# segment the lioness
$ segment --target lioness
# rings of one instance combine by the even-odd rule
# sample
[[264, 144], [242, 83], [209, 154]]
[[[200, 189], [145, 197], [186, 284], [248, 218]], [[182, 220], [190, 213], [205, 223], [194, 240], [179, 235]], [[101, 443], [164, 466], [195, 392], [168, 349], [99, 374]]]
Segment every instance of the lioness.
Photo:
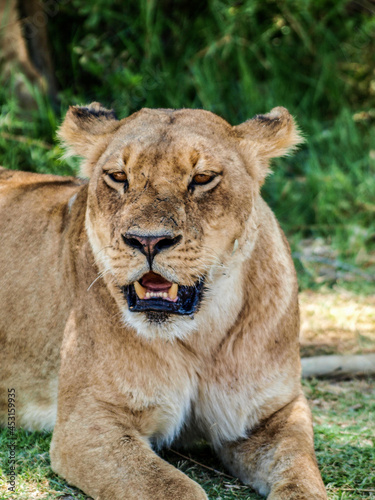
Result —
[[299, 322], [296, 275], [286, 240], [273, 214], [260, 195], [270, 159], [285, 154], [302, 140], [290, 114], [282, 107], [233, 127], [216, 115], [202, 110], [144, 109], [120, 121], [112, 112], [95, 103], [87, 107], [70, 107], [59, 134], [73, 153], [84, 158], [81, 172], [88, 180], [1, 170], [0, 177], [0, 302], [2, 423], [6, 425], [7, 389], [15, 388], [17, 425], [32, 429], [54, 429], [50, 452], [53, 470], [97, 500], [199, 500], [208, 498], [201, 487], [162, 459], [153, 450], [176, 441], [186, 445], [199, 436], [209, 441], [231, 473], [271, 499], [326, 499], [326, 494], [315, 459], [311, 415], [300, 385]]

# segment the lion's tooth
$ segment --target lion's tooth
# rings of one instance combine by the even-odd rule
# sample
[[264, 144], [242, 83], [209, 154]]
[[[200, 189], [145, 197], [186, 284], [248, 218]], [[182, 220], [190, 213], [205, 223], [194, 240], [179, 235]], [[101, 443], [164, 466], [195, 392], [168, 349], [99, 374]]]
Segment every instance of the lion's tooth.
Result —
[[168, 292], [168, 295], [171, 300], [175, 300], [177, 298], [178, 290], [178, 284], [174, 283], [173, 283]]
[[135, 283], [134, 281], [134, 286], [136, 293], [139, 298], [140, 299], [144, 299], [146, 295], [146, 290], [137, 280]]

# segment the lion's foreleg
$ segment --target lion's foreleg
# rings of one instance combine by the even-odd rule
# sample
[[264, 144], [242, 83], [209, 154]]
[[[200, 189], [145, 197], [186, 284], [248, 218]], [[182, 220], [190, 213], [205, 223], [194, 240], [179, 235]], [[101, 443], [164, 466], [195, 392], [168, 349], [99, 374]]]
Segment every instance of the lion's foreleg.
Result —
[[[207, 496], [201, 487], [177, 469], [163, 460], [153, 452], [146, 440], [133, 429], [129, 429], [109, 420], [105, 424], [100, 416], [96, 421], [88, 424], [83, 420], [75, 417], [64, 425], [56, 425], [51, 446], [51, 461], [53, 470], [62, 476], [71, 484], [79, 488], [97, 500], [174, 500], [178, 499], [191, 500], [207, 500]], [[73, 424], [81, 422], [79, 429]]]
[[251, 485], [263, 495], [269, 495], [267, 500], [325, 500], [327, 496], [316, 461], [313, 443], [313, 434], [310, 410], [304, 397], [301, 395], [262, 423], [260, 427], [252, 431], [247, 439], [224, 445], [220, 451], [221, 457], [229, 469], [245, 483]]

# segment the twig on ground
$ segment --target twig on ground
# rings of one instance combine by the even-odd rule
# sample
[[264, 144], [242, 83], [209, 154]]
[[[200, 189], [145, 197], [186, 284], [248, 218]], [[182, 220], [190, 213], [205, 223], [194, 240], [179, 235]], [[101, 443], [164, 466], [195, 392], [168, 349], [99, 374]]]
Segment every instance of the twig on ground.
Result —
[[349, 376], [351, 377], [361, 375], [371, 375], [375, 374], [375, 354], [358, 355], [329, 355], [306, 358], [301, 358], [302, 368], [302, 377], [327, 377], [340, 378]]
[[193, 459], [192, 458], [182, 454], [170, 448], [169, 447], [169, 451], [195, 464], [200, 466], [201, 467], [211, 471], [216, 474], [235, 480], [239, 480], [233, 476], [230, 475], [217, 470], [201, 463]]
[[370, 439], [375, 439], [375, 436], [370, 434], [365, 434], [355, 433], [344, 431], [338, 431], [340, 434], [359, 437]]
[[358, 492], [362, 492], [375, 493], [375, 489], [370, 489], [372, 488], [367, 489], [365, 488], [359, 488], [341, 487], [336, 487], [328, 486], [326, 487], [328, 490], [335, 491], [339, 491]]

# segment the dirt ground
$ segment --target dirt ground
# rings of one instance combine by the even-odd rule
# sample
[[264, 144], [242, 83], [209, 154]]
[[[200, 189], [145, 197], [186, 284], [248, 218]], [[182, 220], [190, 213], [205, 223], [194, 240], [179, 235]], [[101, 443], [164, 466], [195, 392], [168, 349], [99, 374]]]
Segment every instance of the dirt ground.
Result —
[[321, 291], [317, 292], [308, 290], [300, 293], [301, 323], [301, 333], [300, 337], [301, 347], [301, 355], [306, 357], [327, 354], [362, 354], [375, 352], [375, 296], [361, 296], [344, 290], [330, 291]]

